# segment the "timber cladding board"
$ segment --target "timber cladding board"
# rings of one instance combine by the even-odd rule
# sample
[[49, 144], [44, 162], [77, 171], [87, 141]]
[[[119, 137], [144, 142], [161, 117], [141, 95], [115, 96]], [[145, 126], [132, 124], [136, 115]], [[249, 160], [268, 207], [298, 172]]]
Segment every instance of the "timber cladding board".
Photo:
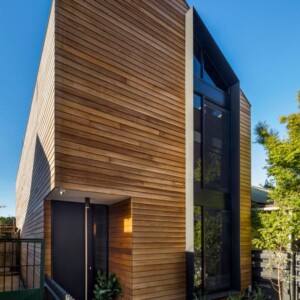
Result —
[[240, 129], [240, 204], [240, 232], [241, 254], [241, 291], [248, 287], [252, 280], [251, 277], [251, 135], [250, 130], [251, 126], [250, 121], [251, 107], [244, 94], [241, 91], [240, 104], [241, 109], [240, 114], [240, 120], [241, 124]]
[[52, 243], [51, 236], [52, 217], [51, 212], [51, 201], [45, 200], [44, 203], [44, 229], [45, 249], [45, 274], [48, 274], [50, 277], [52, 274], [51, 253], [51, 241]]
[[[55, 38], [54, 33], [54, 4], [51, 11], [38, 73], [29, 117], [20, 161], [16, 184], [16, 212], [17, 226], [21, 231], [21, 238], [44, 238], [45, 231], [44, 226], [44, 199], [49, 192], [54, 188], [54, 154], [55, 156], [54, 146], [54, 67], [55, 62], [54, 49]], [[33, 251], [28, 251], [28, 261], [33, 261], [34, 254]], [[35, 286], [38, 286], [39, 275], [36, 267]], [[32, 279], [29, 280], [28, 285], [32, 286]]]
[[[125, 297], [122, 299], [132, 299], [132, 276], [133, 278], [132, 269], [132, 228], [130, 227], [132, 218], [132, 209], [130, 200], [126, 200], [119, 203], [109, 206], [109, 268], [110, 272], [115, 272], [120, 280]], [[130, 223], [127, 228], [125, 226], [125, 220]]]
[[[133, 0], [129, 1], [57, 0], [55, 4], [55, 186], [80, 190], [130, 196], [131, 200], [109, 206], [109, 262], [110, 270], [117, 273], [121, 280], [126, 299], [185, 299], [185, 100], [184, 96], [185, 14], [188, 8], [185, 2], [180, 0], [158, 1]], [[124, 219], [132, 219], [132, 233], [124, 232]]]

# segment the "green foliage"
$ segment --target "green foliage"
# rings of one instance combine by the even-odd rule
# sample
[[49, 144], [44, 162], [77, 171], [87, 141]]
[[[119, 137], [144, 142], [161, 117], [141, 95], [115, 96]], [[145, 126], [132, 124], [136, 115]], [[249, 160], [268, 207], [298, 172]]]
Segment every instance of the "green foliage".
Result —
[[260, 185], [264, 188], [267, 189], [274, 189], [274, 182], [271, 181], [273, 180], [270, 180], [266, 179], [264, 185]]
[[[300, 112], [280, 117], [280, 123], [286, 125], [286, 137], [280, 137], [278, 133], [270, 128], [266, 123], [258, 123], [255, 129], [256, 135], [256, 142], [264, 146], [267, 156], [267, 163], [266, 168], [268, 176], [274, 187], [269, 194], [269, 198], [278, 209], [270, 212], [256, 212], [253, 217], [253, 227], [254, 236], [252, 242], [257, 248], [265, 250], [273, 250], [274, 254], [270, 261], [270, 271], [277, 271], [277, 282], [275, 285], [271, 279], [272, 286], [277, 288], [279, 299], [281, 300], [282, 283], [290, 280], [289, 275], [286, 274], [285, 267], [288, 262], [282, 251], [289, 252], [299, 243], [300, 237], [300, 137]], [[300, 109], [300, 92], [298, 92], [298, 101]]]
[[263, 289], [259, 287], [255, 287], [257, 288], [255, 289], [251, 298], [253, 300], [265, 300], [265, 297]]
[[252, 222], [253, 231], [257, 233], [253, 236], [252, 242], [255, 247], [259, 249], [267, 250], [280, 251], [284, 251], [288, 250], [288, 246], [290, 242], [290, 235], [293, 230], [293, 221], [288, 211], [282, 210], [275, 210], [271, 211], [257, 211], [253, 212], [253, 224]]
[[231, 295], [226, 299], [228, 300], [242, 300], [244, 298], [244, 294], [242, 293], [238, 293], [240, 294], [235, 294]]
[[[194, 284], [196, 295], [199, 288], [200, 290], [200, 288], [202, 284], [202, 227], [202, 218], [201, 207], [199, 206], [194, 206]], [[203, 298], [198, 298], [201, 299]]]
[[195, 293], [193, 294], [194, 298], [193, 300], [205, 300], [207, 297], [204, 295], [199, 295]]
[[[263, 216], [259, 216], [262, 223], [270, 228], [265, 228], [260, 233], [260, 237], [261, 241], [256, 244], [265, 249], [270, 246], [274, 247], [280, 244], [286, 247], [289, 242], [286, 237], [291, 237], [294, 242], [300, 239], [300, 137], [300, 112], [280, 117], [280, 122], [286, 126], [286, 137], [281, 138], [274, 130], [270, 129], [266, 123], [258, 123], [255, 130], [257, 136], [256, 141], [264, 146], [267, 156], [267, 174], [274, 186], [269, 195], [270, 200], [274, 201], [274, 204], [279, 207], [279, 212], [264, 215], [268, 220], [262, 221]], [[267, 241], [275, 236], [276, 231], [280, 236], [275, 237], [281, 241]], [[300, 90], [298, 93], [298, 101], [300, 109]]]
[[198, 158], [197, 162], [195, 163], [197, 164], [195, 169], [194, 172], [194, 178], [195, 176], [194, 181], [197, 182], [201, 182], [202, 177], [201, 172], [201, 158]]
[[103, 272], [99, 271], [98, 270], [96, 281], [93, 292], [96, 300], [111, 300], [115, 299], [115, 297], [119, 295], [119, 296], [123, 297], [123, 294], [121, 286], [116, 274], [112, 273], [107, 274]]
[[[194, 291], [197, 296], [201, 290], [203, 282], [202, 273], [202, 256], [203, 252], [202, 245], [203, 245], [202, 240], [204, 237], [205, 248], [205, 252], [206, 272], [212, 274], [216, 274], [219, 272], [222, 248], [223, 246], [221, 241], [222, 227], [222, 219], [221, 212], [217, 210], [206, 210], [202, 216], [202, 211], [200, 206], [194, 206]], [[204, 224], [204, 228], [202, 228], [202, 221], [203, 217], [205, 221]]]
[[7, 224], [11, 224], [11, 225], [16, 223], [16, 221], [15, 217], [10, 217], [12, 216], [6, 217], [0, 216], [0, 225], [5, 224], [5, 225]]

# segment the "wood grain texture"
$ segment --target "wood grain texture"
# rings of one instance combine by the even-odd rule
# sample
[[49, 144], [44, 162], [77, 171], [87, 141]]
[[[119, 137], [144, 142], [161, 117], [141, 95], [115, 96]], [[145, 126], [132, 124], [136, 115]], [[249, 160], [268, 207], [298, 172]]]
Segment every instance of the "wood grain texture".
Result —
[[49, 275], [51, 278], [52, 274], [52, 270], [51, 255], [51, 246], [52, 238], [51, 240], [52, 224], [51, 205], [51, 201], [47, 200], [45, 200], [44, 205], [44, 229], [45, 249], [45, 274]]
[[251, 107], [245, 95], [241, 91], [240, 104], [240, 174], [240, 237], [241, 247], [240, 245], [241, 253], [241, 291], [245, 290], [251, 282], [251, 211], [251, 131], [251, 123], [250, 119], [251, 113]]
[[[126, 299], [184, 299], [185, 295], [185, 127], [184, 68], [184, 39], [186, 3], [178, 0], [166, 1], [130, 1], [56, 0], [55, 91], [56, 96], [55, 109], [55, 187], [131, 197], [131, 201], [110, 205], [109, 260], [110, 270], [116, 272], [121, 280]], [[132, 234], [124, 233], [123, 221], [132, 217]]]
[[130, 200], [126, 200], [109, 206], [109, 271], [116, 273], [120, 281], [123, 291], [125, 295], [123, 299], [132, 299], [133, 292], [132, 289], [132, 276], [133, 278], [132, 269], [132, 225], [130, 228], [130, 224], [132, 224], [132, 209]]
[[[25, 136], [23, 146], [16, 183], [16, 212], [17, 226], [21, 231], [21, 238], [44, 238], [44, 200], [47, 195], [54, 187], [54, 152], [54, 63], [55, 59], [54, 54], [54, 45], [55, 41], [54, 32], [54, 4], [51, 11], [40, 64], [37, 76], [35, 89], [33, 95], [32, 103]], [[29, 251], [29, 261], [33, 260], [33, 251]], [[36, 285], [38, 280], [39, 274], [35, 279]], [[29, 281], [29, 286], [32, 286], [33, 282]]]

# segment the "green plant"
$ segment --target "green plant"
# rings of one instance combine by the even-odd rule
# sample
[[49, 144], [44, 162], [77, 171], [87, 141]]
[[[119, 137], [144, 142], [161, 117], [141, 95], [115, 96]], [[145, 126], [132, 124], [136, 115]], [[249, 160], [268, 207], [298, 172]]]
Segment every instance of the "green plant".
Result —
[[119, 296], [123, 297], [123, 294], [121, 286], [119, 280], [116, 275], [117, 274], [111, 273], [107, 274], [103, 272], [99, 271], [97, 273], [96, 284], [95, 282], [93, 293], [96, 300], [111, 300], [115, 299], [115, 297], [119, 295]]
[[193, 300], [205, 300], [206, 298], [206, 296], [204, 295], [200, 295], [196, 293], [193, 294], [194, 298]]
[[258, 287], [256, 287], [256, 288], [253, 292], [252, 298], [250, 299], [255, 300], [264, 300], [265, 298], [264, 292], [262, 288]]
[[231, 295], [226, 299], [228, 300], [240, 300], [244, 299], [244, 294], [242, 293], [238, 293], [240, 294], [235, 294]]
[[[255, 220], [253, 224], [255, 226], [253, 244], [256, 248], [264, 250], [270, 250], [275, 253], [270, 255], [268, 267], [271, 274], [277, 272], [276, 281], [270, 276], [270, 281], [273, 287], [278, 293], [279, 300], [282, 300], [282, 290], [294, 278], [286, 269], [286, 265], [290, 262], [287, 254], [292, 255], [300, 241], [300, 192], [299, 188], [300, 184], [300, 111], [286, 116], [281, 116], [280, 123], [285, 125], [286, 131], [285, 136], [280, 136], [279, 133], [269, 127], [266, 123], [262, 122], [258, 123], [255, 128], [256, 138], [256, 142], [262, 145], [266, 151], [267, 161], [266, 169], [268, 177], [273, 187], [269, 194], [269, 199], [274, 202], [276, 210], [265, 212], [261, 211], [255, 213]], [[300, 110], [300, 90], [298, 93], [298, 107]]]

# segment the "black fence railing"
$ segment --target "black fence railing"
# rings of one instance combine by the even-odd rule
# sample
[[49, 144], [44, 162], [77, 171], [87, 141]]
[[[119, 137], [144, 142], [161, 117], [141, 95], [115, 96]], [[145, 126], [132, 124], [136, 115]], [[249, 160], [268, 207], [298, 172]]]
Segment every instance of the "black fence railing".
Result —
[[44, 284], [44, 241], [41, 239], [26, 239], [0, 238], [0, 299], [17, 299], [18, 295], [27, 295], [31, 297], [30, 299], [42, 299]]
[[300, 252], [293, 255], [285, 253], [276, 254], [271, 251], [252, 250], [252, 282], [254, 286], [260, 286], [264, 291], [267, 299], [278, 300], [278, 277], [280, 278], [282, 295], [282, 300], [300, 300]]
[[56, 282], [50, 277], [47, 275], [45, 275], [45, 283], [44, 296], [44, 300], [73, 300], [75, 299]]

